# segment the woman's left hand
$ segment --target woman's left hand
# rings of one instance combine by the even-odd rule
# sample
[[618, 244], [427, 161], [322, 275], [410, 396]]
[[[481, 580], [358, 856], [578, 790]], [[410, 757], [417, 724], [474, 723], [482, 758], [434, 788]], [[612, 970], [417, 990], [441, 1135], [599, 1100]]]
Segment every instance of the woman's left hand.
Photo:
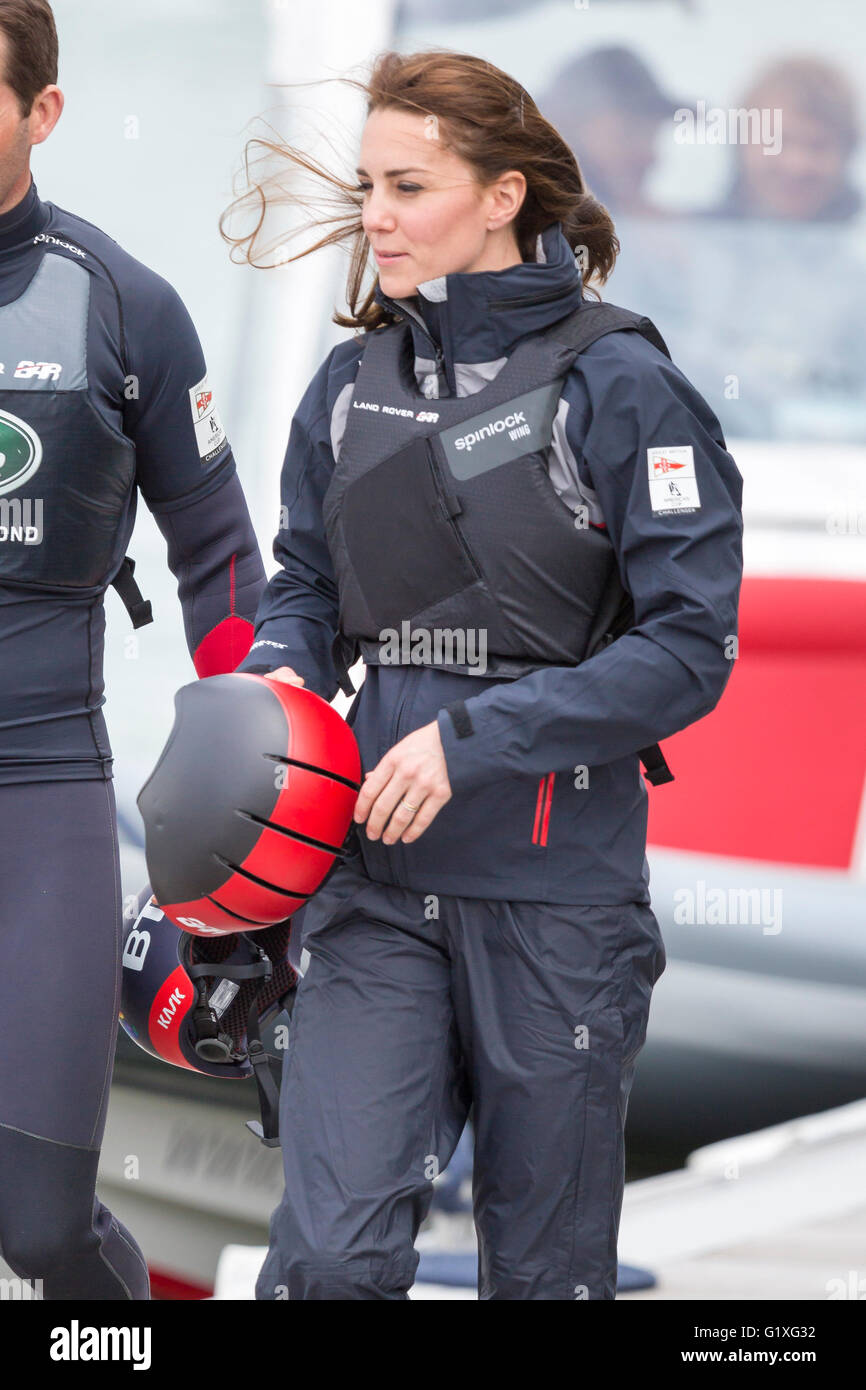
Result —
[[354, 810], [354, 821], [362, 823], [367, 819], [367, 838], [375, 841], [386, 826], [382, 844], [394, 844], [398, 839], [407, 844], [423, 833], [452, 794], [437, 720], [401, 739], [366, 776]]

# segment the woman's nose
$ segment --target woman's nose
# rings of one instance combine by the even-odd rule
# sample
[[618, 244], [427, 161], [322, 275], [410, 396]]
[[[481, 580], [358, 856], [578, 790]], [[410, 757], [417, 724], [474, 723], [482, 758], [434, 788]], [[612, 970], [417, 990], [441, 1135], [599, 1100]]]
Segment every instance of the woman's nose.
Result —
[[394, 230], [396, 225], [396, 220], [388, 203], [387, 195], [372, 193], [367, 197], [362, 214], [362, 220], [365, 232], [390, 232]]

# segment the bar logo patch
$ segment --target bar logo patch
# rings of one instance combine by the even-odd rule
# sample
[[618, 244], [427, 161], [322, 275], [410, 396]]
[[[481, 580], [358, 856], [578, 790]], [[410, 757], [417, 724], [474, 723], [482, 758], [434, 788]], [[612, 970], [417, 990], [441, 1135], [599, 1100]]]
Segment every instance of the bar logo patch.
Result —
[[226, 434], [215, 407], [213, 392], [208, 383], [207, 373], [202, 380], [189, 391], [192, 415], [199, 455], [203, 463], [208, 463], [214, 459], [226, 443]]
[[647, 450], [650, 499], [653, 512], [669, 512], [678, 513], [696, 511], [701, 506], [695, 470], [693, 447], [689, 446], [652, 447]]

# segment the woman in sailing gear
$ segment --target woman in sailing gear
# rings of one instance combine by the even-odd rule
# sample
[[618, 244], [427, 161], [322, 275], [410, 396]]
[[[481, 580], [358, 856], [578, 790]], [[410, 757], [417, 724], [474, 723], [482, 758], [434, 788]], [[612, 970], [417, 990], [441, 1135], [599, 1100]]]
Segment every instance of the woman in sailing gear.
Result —
[[30, 146], [46, 139], [61, 113], [63, 97], [56, 85], [57, 39], [49, 5], [32, 0], [28, 22], [29, 67], [19, 57], [17, 31], [0, 6], [2, 124], [0, 141], [0, 732], [0, 1255], [19, 1277], [40, 1282], [45, 1299], [148, 1299], [148, 1271], [135, 1241], [94, 1194], [109, 1091], [120, 988], [121, 896], [111, 754], [103, 713], [104, 589], [116, 582], [137, 626], [151, 619], [124, 559], [140, 490], [168, 542], [168, 562], [177, 578], [189, 648], [199, 676], [232, 670], [248, 648], [264, 571], [230, 448], [216, 414], [197, 333], [175, 290], [91, 224], [39, 198], [29, 170]]
[[480, 58], [433, 53], [382, 56], [371, 75], [360, 162], [361, 228], [378, 259], [379, 284], [352, 319], [365, 333], [332, 349], [305, 392], [292, 424], [281, 486], [290, 521], [273, 545], [281, 566], [261, 602], [246, 670], [285, 669], [331, 699], [359, 651], [366, 661], [365, 679], [349, 713], [366, 779], [358, 801], [356, 853], [302, 911], [306, 970], [299, 986], [280, 1105], [286, 1193], [272, 1219], [270, 1250], [256, 1288], [259, 1298], [405, 1299], [418, 1261], [412, 1243], [472, 1105], [480, 1296], [485, 1299], [613, 1299], [627, 1100], [665, 950], [647, 890], [645, 782], [671, 779], [656, 744], [714, 707], [729, 677], [741, 571], [741, 480], [711, 410], [673, 364], [651, 323], [585, 297], [582, 273], [602, 281], [617, 252], [610, 218], [586, 191], [572, 153], [515, 81]]

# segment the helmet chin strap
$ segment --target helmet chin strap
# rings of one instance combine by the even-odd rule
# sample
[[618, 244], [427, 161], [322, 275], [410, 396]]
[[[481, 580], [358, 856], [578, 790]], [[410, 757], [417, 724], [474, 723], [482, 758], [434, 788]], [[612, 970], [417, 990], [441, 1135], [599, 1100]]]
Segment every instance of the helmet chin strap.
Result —
[[268, 969], [259, 990], [251, 1003], [246, 1026], [248, 1054], [257, 1086], [261, 1121], [246, 1121], [246, 1127], [267, 1147], [279, 1147], [279, 1094], [281, 1063], [267, 1053], [261, 1040], [259, 1012], [259, 997], [272, 975], [272, 965], [270, 959], [265, 955], [264, 961]]
[[245, 1055], [236, 1050], [233, 1037], [220, 1029], [219, 1019], [209, 1001], [205, 977], [239, 982], [259, 980], [259, 987], [251, 999], [246, 1024], [247, 1054], [257, 1086], [261, 1121], [247, 1121], [247, 1127], [268, 1147], [278, 1147], [279, 1072], [280, 1062], [268, 1054], [261, 1040], [259, 1010], [260, 997], [273, 976], [273, 962], [248, 934], [243, 939], [260, 958], [249, 965], [232, 965], [210, 962], [192, 963], [191, 954], [195, 937], [185, 932], [179, 944], [180, 960], [196, 990], [196, 1000], [190, 1015], [190, 1025], [195, 1051], [202, 1059], [213, 1063], [234, 1060]]

